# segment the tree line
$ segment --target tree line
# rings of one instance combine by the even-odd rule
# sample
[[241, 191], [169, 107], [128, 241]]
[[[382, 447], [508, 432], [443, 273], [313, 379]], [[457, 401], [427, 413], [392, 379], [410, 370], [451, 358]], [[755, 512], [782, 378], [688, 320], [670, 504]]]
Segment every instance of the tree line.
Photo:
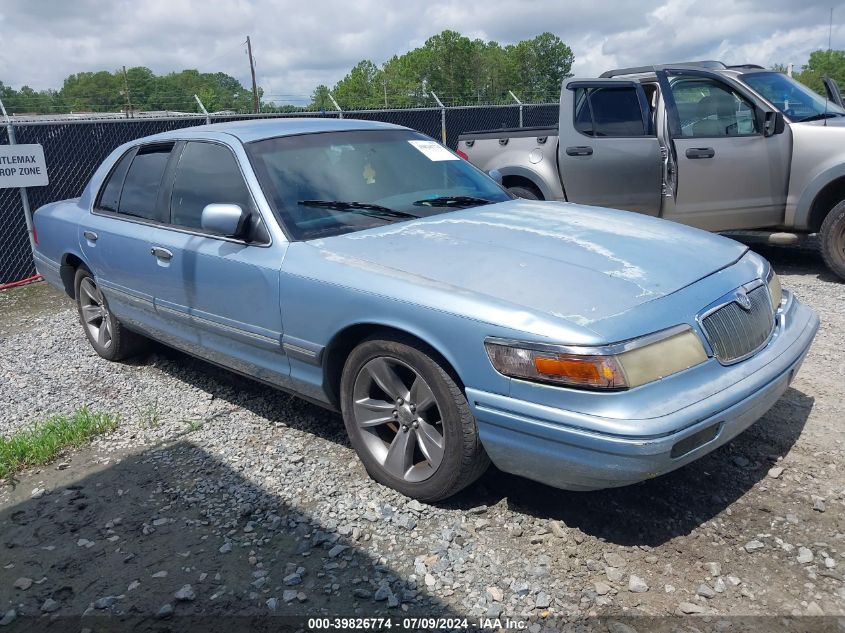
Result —
[[[572, 50], [554, 34], [546, 32], [527, 40], [504, 46], [495, 41], [473, 40], [454, 31], [447, 30], [430, 38], [421, 46], [401, 55], [395, 55], [379, 66], [370, 60], [362, 60], [331, 88], [332, 95], [343, 109], [422, 106], [433, 104], [431, 93], [435, 93], [443, 102], [452, 105], [465, 105], [479, 103], [514, 102], [508, 91], [527, 102], [558, 101], [562, 79], [570, 76], [574, 57]], [[329, 88], [321, 84], [312, 93], [311, 108], [331, 109], [333, 105], [328, 97]]]
[[[570, 48], [552, 33], [543, 33], [534, 38], [503, 46], [496, 41], [472, 40], [454, 31], [447, 30], [428, 39], [422, 46], [401, 55], [396, 55], [379, 66], [369, 59], [359, 62], [330, 90], [343, 109], [433, 105], [431, 91], [450, 104], [487, 103], [512, 100], [508, 93], [510, 89], [526, 102], [557, 100], [562, 79], [569, 76], [574, 57]], [[209, 112], [228, 110], [250, 112], [252, 108], [252, 93], [236, 79], [224, 73], [201, 73], [196, 70], [185, 70], [157, 76], [147, 67], [133, 67], [123, 70], [75, 73], [66, 78], [60, 89], [37, 91], [25, 85], [18, 91], [0, 81], [0, 97], [10, 113], [119, 112], [129, 110], [170, 110], [196, 112], [198, 107], [193, 96], [197, 94]], [[329, 87], [321, 85], [312, 92], [309, 105], [290, 105], [262, 99], [261, 111], [333, 110], [334, 106], [328, 97]]]
[[201, 73], [196, 70], [185, 70], [157, 76], [147, 67], [133, 67], [114, 71], [84, 72], [68, 75], [60, 89], [36, 91], [25, 85], [18, 91], [0, 82], [0, 97], [9, 113], [44, 113], [150, 111], [166, 110], [188, 112], [196, 112], [198, 108], [194, 95], [198, 95], [208, 111], [231, 110], [243, 113], [252, 109], [252, 92], [244, 87], [238, 80], [224, 73]]
[[[279, 104], [270, 99], [261, 99], [261, 111], [269, 112], [334, 109], [329, 92], [344, 110], [428, 106], [434, 106], [433, 92], [448, 106], [513, 102], [511, 92], [525, 102], [554, 102], [558, 100], [561, 82], [570, 75], [574, 57], [571, 48], [549, 31], [509, 45], [466, 37], [455, 31], [446, 30], [430, 38], [421, 46], [400, 55], [395, 55], [380, 65], [370, 60], [362, 60], [333, 86], [320, 85], [314, 89], [307, 105]], [[0, 81], [0, 96], [10, 114], [35, 113], [150, 111], [164, 110], [190, 112], [199, 110], [193, 95], [197, 94], [209, 112], [227, 111], [252, 112], [252, 93], [235, 78], [224, 73], [204, 73], [189, 69], [158, 76], [144, 66], [112, 71], [82, 72], [67, 76], [60, 89], [37, 91], [27, 86], [16, 90]], [[793, 76], [823, 95], [822, 77], [829, 74], [845, 89], [845, 50], [819, 51], [812, 52], [807, 63]], [[785, 72], [786, 66], [778, 64], [772, 68]]]

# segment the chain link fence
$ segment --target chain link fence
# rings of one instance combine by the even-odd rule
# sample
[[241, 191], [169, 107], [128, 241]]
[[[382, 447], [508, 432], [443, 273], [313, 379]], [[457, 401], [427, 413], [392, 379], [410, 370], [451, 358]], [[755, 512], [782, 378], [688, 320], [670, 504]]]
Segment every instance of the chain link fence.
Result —
[[[34, 210], [53, 201], [78, 197], [95, 170], [114, 148], [128, 141], [161, 132], [204, 124], [206, 116], [191, 115], [165, 118], [140, 117], [134, 118], [13, 121], [17, 144], [37, 143], [43, 145], [50, 184], [43, 187], [32, 187], [27, 190], [30, 206]], [[374, 120], [406, 126], [440, 140], [442, 125], [445, 119], [446, 144], [454, 150], [459, 135], [469, 131], [512, 127], [525, 126], [556, 126], [558, 117], [558, 104], [543, 104], [474, 106], [328, 112], [245, 115], [210, 115], [212, 123], [256, 118], [323, 117]], [[16, 189], [0, 189], [0, 288], [36, 275], [29, 244], [20, 192]], [[9, 144], [9, 137], [6, 127], [0, 125], [0, 145]]]

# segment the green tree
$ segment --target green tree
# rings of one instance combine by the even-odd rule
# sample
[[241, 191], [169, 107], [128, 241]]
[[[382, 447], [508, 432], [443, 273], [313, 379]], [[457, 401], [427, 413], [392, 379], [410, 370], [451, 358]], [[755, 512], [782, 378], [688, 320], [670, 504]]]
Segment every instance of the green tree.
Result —
[[[450, 105], [512, 101], [507, 91], [512, 90], [526, 101], [539, 100], [557, 100], [562, 80], [569, 76], [574, 57], [570, 48], [552, 33], [543, 33], [534, 38], [504, 47], [494, 41], [472, 40], [455, 31], [447, 30], [431, 37], [421, 46], [401, 55], [394, 55], [379, 67], [370, 60], [361, 61], [331, 89], [343, 109], [385, 107], [404, 107], [432, 105], [431, 91], [436, 93], [442, 101]], [[315, 90], [309, 107], [320, 108]]]
[[348, 74], [336, 84], [332, 92], [342, 109], [365, 108], [377, 108], [383, 105], [383, 94], [384, 88], [382, 72], [371, 60], [363, 60], [352, 68]]
[[316, 87], [312, 93], [311, 98], [311, 104], [310, 109], [326, 111], [334, 109], [329, 96], [329, 88], [322, 84]]
[[123, 90], [122, 77], [118, 78], [117, 73], [111, 73], [107, 71], [85, 72], [70, 75], [64, 81], [60, 93], [62, 101], [69, 111], [115, 112], [121, 110], [125, 101], [121, 91]]
[[559, 97], [562, 81], [571, 75], [571, 68], [574, 61], [572, 50], [554, 34], [545, 32], [530, 40], [522, 41], [505, 49], [510, 67], [508, 77], [514, 87], [513, 92], [522, 93], [527, 101], [557, 101]]
[[826, 75], [837, 81], [841, 88], [845, 89], [845, 50], [819, 50], [812, 52], [807, 63], [800, 72], [795, 74], [794, 77], [812, 89], [823, 95], [825, 91], [822, 79]]

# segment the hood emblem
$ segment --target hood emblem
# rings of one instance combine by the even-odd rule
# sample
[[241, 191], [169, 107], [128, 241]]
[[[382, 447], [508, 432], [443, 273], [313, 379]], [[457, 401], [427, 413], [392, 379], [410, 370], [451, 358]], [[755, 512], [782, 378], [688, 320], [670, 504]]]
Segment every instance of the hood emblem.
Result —
[[740, 289], [735, 292], [734, 300], [742, 309], [746, 311], [750, 311], [752, 306], [751, 301], [747, 295], [747, 293], [744, 289]]

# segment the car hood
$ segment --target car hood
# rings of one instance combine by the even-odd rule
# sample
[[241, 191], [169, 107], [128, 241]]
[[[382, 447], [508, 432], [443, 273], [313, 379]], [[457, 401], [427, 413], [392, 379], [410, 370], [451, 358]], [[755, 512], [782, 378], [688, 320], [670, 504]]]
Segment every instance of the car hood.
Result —
[[629, 212], [557, 202], [514, 200], [309, 242], [330, 259], [431, 286], [433, 284], [464, 294], [468, 292], [562, 318], [584, 327], [676, 291], [736, 262], [748, 248], [730, 239], [674, 223]]

